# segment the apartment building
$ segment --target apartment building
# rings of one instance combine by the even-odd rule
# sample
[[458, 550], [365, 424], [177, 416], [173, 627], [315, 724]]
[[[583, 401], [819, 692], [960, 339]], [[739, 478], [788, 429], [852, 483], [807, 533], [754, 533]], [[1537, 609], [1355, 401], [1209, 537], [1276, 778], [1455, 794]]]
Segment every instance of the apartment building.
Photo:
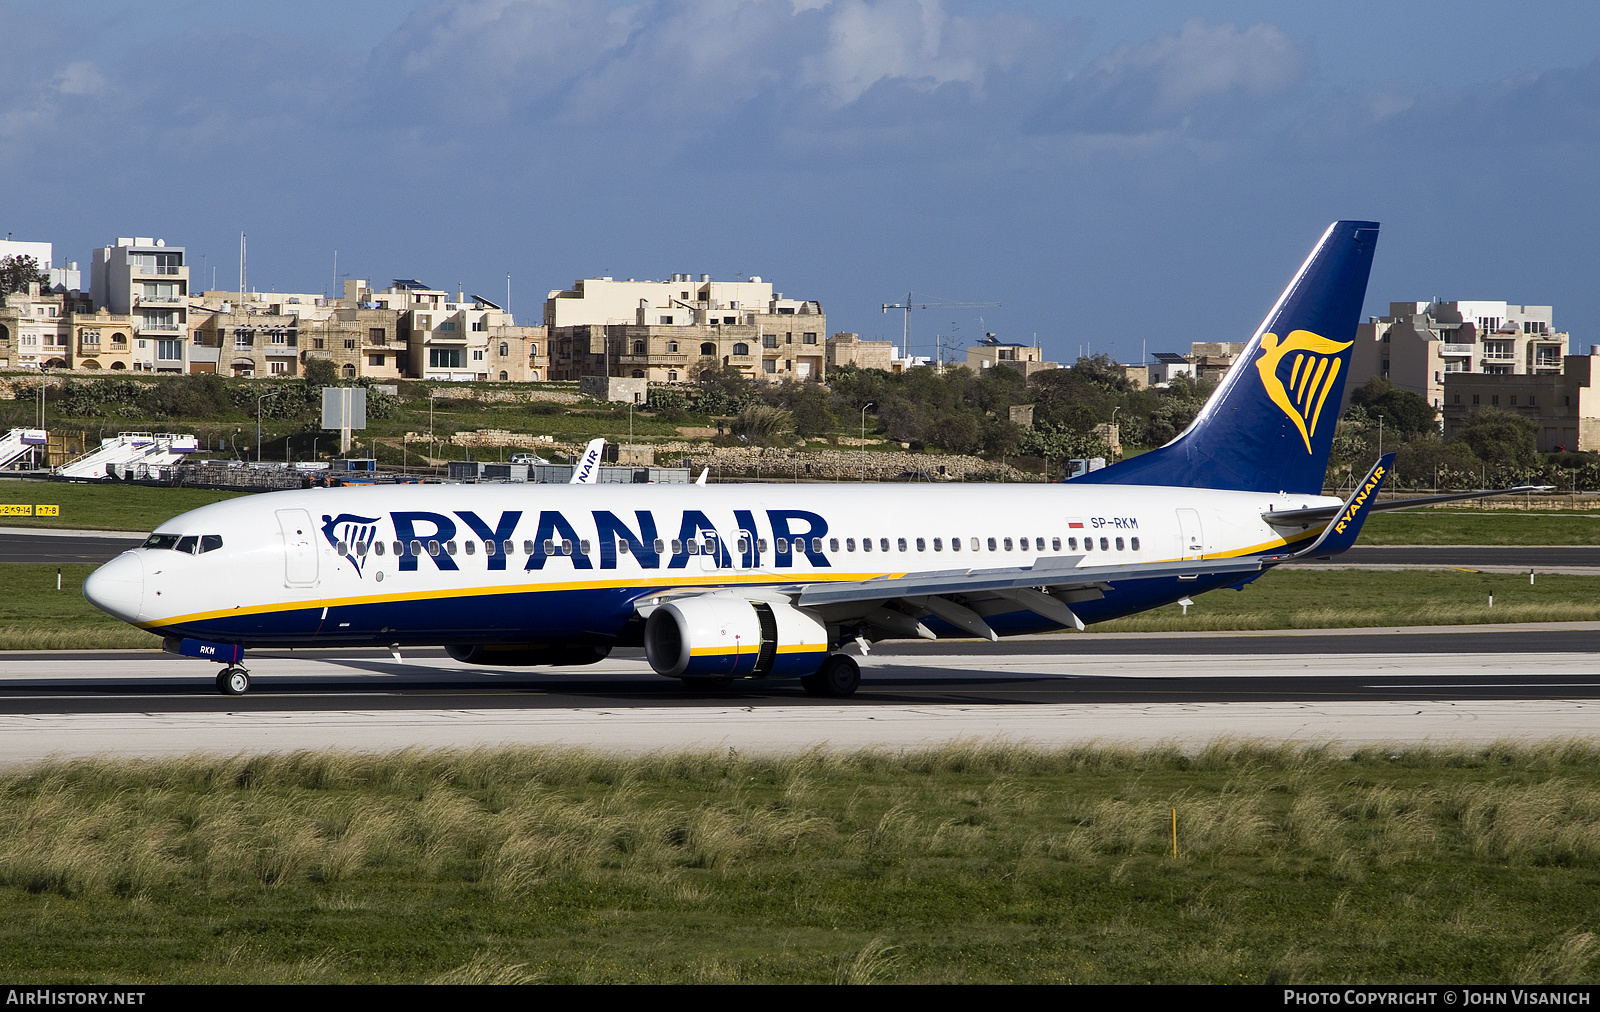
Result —
[[189, 372], [187, 351], [189, 272], [184, 247], [168, 246], [163, 239], [139, 238], [118, 238], [115, 245], [94, 250], [92, 255], [90, 297], [95, 307], [105, 306], [110, 313], [130, 315], [133, 325], [131, 364], [134, 371]]
[[113, 314], [103, 307], [96, 309], [86, 294], [50, 292], [35, 282], [25, 293], [12, 293], [0, 300], [0, 368], [116, 370], [132, 369], [133, 321], [128, 314]]
[[1384, 376], [1400, 388], [1422, 395], [1436, 408], [1446, 408], [1446, 378], [1462, 373], [1484, 376], [1554, 376], [1562, 373], [1569, 346], [1569, 335], [1554, 328], [1552, 307], [1484, 301], [1391, 302], [1389, 316], [1371, 318], [1358, 326], [1345, 396], [1374, 376]]
[[1594, 346], [1588, 355], [1564, 355], [1559, 369], [1518, 373], [1497, 373], [1452, 371], [1444, 376], [1442, 412], [1446, 439], [1454, 438], [1462, 424], [1477, 410], [1492, 408], [1511, 412], [1533, 421], [1538, 429], [1538, 448], [1542, 453], [1563, 450], [1600, 451], [1600, 346]]
[[729, 282], [713, 281], [709, 275], [673, 274], [669, 281], [619, 281], [609, 277], [578, 279], [571, 289], [550, 291], [543, 310], [549, 345], [549, 379], [570, 380], [589, 375], [641, 378], [657, 382], [686, 381], [708, 366], [737, 368], [748, 377], [769, 380], [821, 380], [826, 376], [826, 318], [818, 301], [788, 299], [759, 277]]

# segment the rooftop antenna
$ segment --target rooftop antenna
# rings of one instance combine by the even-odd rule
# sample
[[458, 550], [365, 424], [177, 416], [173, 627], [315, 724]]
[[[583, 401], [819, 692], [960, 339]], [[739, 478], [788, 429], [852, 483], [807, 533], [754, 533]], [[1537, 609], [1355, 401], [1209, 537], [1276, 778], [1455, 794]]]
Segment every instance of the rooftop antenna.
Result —
[[239, 299], [241, 303], [245, 302], [246, 281], [247, 277], [246, 268], [246, 233], [241, 230], [240, 247], [240, 266], [239, 289]]

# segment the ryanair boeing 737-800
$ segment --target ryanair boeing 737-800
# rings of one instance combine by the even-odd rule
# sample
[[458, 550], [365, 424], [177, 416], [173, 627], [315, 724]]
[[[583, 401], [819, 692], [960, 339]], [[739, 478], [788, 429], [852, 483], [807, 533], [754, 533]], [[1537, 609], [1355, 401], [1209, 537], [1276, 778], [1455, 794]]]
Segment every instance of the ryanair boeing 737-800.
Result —
[[1008, 635], [1074, 628], [1172, 603], [1207, 590], [1244, 584], [1290, 558], [1338, 553], [1353, 543], [1389, 467], [1386, 456], [1346, 502], [1320, 493], [1378, 231], [1376, 222], [1339, 221], [1327, 229], [1192, 426], [1164, 447], [1062, 484], [1034, 486], [733, 485], [400, 485], [267, 493], [209, 505], [164, 522], [143, 545], [97, 569], [84, 584], [85, 597], [105, 612], [164, 637], [169, 651], [223, 663], [217, 685], [228, 694], [248, 691], [243, 652], [258, 647], [444, 645], [460, 661], [503, 666], [592, 664], [618, 646], [643, 646], [655, 672], [705, 686], [740, 678], [797, 677], [812, 695], [849, 695], [859, 683], [859, 666], [842, 648], [886, 638]]

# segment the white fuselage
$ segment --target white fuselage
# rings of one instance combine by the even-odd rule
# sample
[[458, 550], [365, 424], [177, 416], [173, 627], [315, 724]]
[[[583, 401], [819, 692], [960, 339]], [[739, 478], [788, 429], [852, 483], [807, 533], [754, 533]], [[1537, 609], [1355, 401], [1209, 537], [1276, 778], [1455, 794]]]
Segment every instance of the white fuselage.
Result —
[[[280, 492], [235, 499], [191, 511], [160, 525], [152, 541], [174, 546], [136, 548], [96, 572], [85, 585], [86, 597], [113, 615], [162, 635], [255, 645], [608, 642], [623, 636], [641, 600], [680, 591], [746, 588], [753, 591], [921, 572], [1026, 567], [1047, 556], [1080, 556], [1084, 567], [1265, 554], [1317, 535], [1321, 525], [1287, 532], [1262, 520], [1265, 511], [1337, 505], [1330, 497], [1179, 488], [1065, 483], [1046, 485], [401, 485]], [[1128, 614], [1238, 579], [1197, 584], [1130, 580], [1077, 609], [1087, 622]], [[1023, 612], [990, 620], [1000, 633], [1036, 631], [1051, 624]]]

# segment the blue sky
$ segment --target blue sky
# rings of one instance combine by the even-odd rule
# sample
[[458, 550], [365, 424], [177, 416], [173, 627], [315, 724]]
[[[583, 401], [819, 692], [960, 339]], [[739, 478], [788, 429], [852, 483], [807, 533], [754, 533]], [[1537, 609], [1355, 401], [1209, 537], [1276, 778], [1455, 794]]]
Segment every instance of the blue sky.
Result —
[[451, 3], [0, 3], [9, 70], [0, 83], [0, 232], [56, 243], [57, 259], [80, 259], [120, 235], [154, 235], [188, 247], [195, 276], [235, 284], [239, 231], [249, 232], [251, 287], [323, 292], [338, 271], [384, 283], [398, 276], [503, 297], [509, 272], [518, 319], [535, 323], [544, 294], [581, 276], [763, 275], [789, 296], [821, 299], [832, 328], [899, 340], [901, 318], [878, 307], [901, 298], [1002, 302], [998, 310], [925, 312], [913, 317], [913, 348], [928, 353], [935, 334], [1040, 342], [1061, 361], [1091, 347], [1121, 357], [1247, 336], [1321, 229], [1337, 216], [1384, 222], [1367, 309], [1433, 296], [1550, 304], [1581, 350], [1599, 341], [1600, 5], [1592, 2], [1291, 4], [1258, 2], [1045, 3], [914, 0], [503, 0]]

